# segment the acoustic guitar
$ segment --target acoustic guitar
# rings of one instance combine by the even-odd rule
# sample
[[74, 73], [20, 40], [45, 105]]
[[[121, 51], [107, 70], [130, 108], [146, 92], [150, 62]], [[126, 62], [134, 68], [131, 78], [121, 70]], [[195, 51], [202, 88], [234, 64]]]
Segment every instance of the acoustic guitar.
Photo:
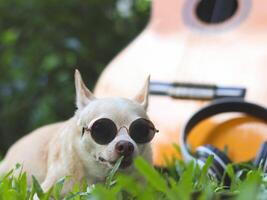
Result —
[[[152, 81], [196, 83], [203, 84], [214, 84], [227, 87], [243, 87], [247, 88], [246, 99], [267, 107], [267, 2], [258, 0], [152, 0], [152, 6], [151, 17], [146, 27], [139, 36], [111, 61], [100, 76], [95, 88], [95, 94], [100, 97], [117, 95], [129, 98], [134, 96], [141, 87], [149, 73]], [[236, 114], [223, 114], [208, 119], [198, 125], [189, 136], [189, 142], [193, 149], [198, 146], [207, 143], [212, 144], [222, 150], [227, 146], [229, 157], [235, 162], [247, 161], [254, 157], [261, 143], [267, 139], [267, 126], [262, 122], [251, 117], [241, 115]], [[190, 100], [180, 99], [164, 96], [151, 95], [148, 113], [152, 120], [160, 131], [156, 136], [152, 144], [154, 156], [154, 164], [160, 166], [164, 165], [166, 159], [170, 159], [174, 156], [180, 158], [179, 152], [175, 149], [173, 144], [179, 144], [179, 137], [181, 129], [189, 117], [199, 109], [210, 102], [206, 100]]]

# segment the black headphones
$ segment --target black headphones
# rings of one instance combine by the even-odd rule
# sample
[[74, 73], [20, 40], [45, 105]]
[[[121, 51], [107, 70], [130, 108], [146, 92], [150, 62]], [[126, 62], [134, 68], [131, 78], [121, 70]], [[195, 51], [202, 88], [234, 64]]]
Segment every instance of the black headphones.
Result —
[[[230, 185], [230, 178], [224, 175], [227, 166], [231, 161], [226, 154], [211, 145], [198, 146], [194, 155], [190, 151], [188, 147], [187, 141], [187, 137], [193, 128], [199, 123], [204, 120], [217, 114], [229, 112], [238, 112], [250, 115], [267, 123], [267, 110], [266, 108], [253, 103], [247, 102], [242, 99], [236, 98], [223, 98], [212, 102], [212, 103], [196, 112], [187, 122], [182, 130], [180, 144], [181, 152], [186, 162], [187, 161], [196, 160], [196, 161], [200, 167], [203, 167], [207, 159], [211, 155], [213, 155], [213, 162], [210, 167], [208, 173], [220, 181], [221, 179], [226, 185]], [[267, 172], [267, 142], [264, 142], [261, 147], [254, 161], [254, 165], [257, 166], [261, 165], [264, 172]]]

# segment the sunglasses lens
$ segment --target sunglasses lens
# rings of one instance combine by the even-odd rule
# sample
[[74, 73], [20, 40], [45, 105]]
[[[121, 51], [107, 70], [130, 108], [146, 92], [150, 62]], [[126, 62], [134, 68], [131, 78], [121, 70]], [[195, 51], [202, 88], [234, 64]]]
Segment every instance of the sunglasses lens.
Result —
[[106, 118], [102, 118], [94, 122], [91, 128], [91, 135], [95, 142], [102, 145], [107, 144], [110, 142], [115, 138], [117, 130], [116, 126], [112, 120]]
[[135, 142], [140, 144], [150, 142], [153, 138], [155, 134], [156, 130], [153, 124], [153, 123], [148, 120], [141, 118], [139, 119], [138, 119], [133, 122], [132, 123], [129, 128], [129, 133], [131, 137]]

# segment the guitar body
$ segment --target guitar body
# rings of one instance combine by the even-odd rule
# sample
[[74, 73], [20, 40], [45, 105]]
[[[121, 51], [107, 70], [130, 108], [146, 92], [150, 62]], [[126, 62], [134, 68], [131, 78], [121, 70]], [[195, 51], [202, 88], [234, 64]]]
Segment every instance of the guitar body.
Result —
[[[129, 98], [134, 96], [141, 86], [149, 73], [153, 81], [207, 83], [223, 86], [241, 86], [247, 89], [246, 99], [267, 107], [267, 3], [259, 0], [237, 0], [238, 6], [231, 17], [221, 22], [209, 23], [199, 19], [196, 13], [197, 6], [201, 0], [153, 0], [152, 5], [152, 12], [150, 21], [143, 32], [106, 67], [99, 79], [95, 88], [95, 94], [102, 97], [117, 95]], [[227, 145], [230, 158], [236, 162], [245, 161], [254, 158], [261, 143], [267, 139], [267, 125], [257, 119], [237, 114], [223, 114], [206, 120], [194, 129], [188, 138], [193, 148], [208, 143], [222, 149]], [[188, 117], [210, 101], [180, 100], [165, 96], [150, 96], [150, 102], [148, 113], [152, 120], [160, 131], [156, 136], [152, 144], [154, 155], [154, 163], [160, 166], [164, 164], [164, 160], [173, 156], [180, 158], [179, 152], [173, 147], [173, 143], [179, 144], [180, 132]]]

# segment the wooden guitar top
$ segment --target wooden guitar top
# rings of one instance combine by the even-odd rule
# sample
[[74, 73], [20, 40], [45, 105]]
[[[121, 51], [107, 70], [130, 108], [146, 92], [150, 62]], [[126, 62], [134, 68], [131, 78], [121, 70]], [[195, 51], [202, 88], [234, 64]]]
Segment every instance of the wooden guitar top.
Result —
[[[208, 83], [225, 86], [241, 86], [247, 88], [246, 99], [267, 107], [267, 2], [258, 0], [237, 0], [238, 6], [235, 13], [227, 20], [220, 23], [210, 24], [199, 20], [195, 12], [197, 5], [202, 0], [153, 0], [151, 18], [147, 26], [141, 34], [108, 65], [100, 77], [95, 88], [95, 96], [110, 96], [117, 95], [129, 98], [134, 96], [141, 87], [148, 74], [152, 75], [150, 80], [169, 82], [181, 82]], [[206, 120], [193, 130], [189, 137], [190, 143], [193, 147], [208, 143], [223, 149], [227, 144], [229, 151], [229, 157], [236, 162], [244, 161], [254, 158], [260, 144], [267, 139], [267, 125], [254, 118], [236, 114], [223, 114]], [[165, 96], [150, 96], [150, 101], [148, 113], [152, 120], [160, 131], [153, 141], [154, 163], [163, 166], [165, 158], [170, 158], [174, 155], [179, 157], [179, 153], [173, 148], [173, 143], [179, 144], [179, 137], [182, 126], [190, 116], [210, 101], [180, 100]]]

